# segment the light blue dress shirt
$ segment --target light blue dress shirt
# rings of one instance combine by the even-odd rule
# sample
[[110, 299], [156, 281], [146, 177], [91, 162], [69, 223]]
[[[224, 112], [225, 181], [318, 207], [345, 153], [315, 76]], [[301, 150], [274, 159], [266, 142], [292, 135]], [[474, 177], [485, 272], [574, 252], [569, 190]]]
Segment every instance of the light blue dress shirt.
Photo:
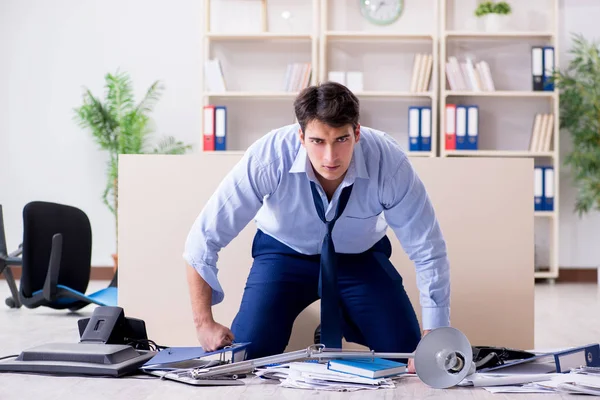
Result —
[[325, 224], [320, 220], [315, 208], [309, 181], [316, 183], [325, 206], [327, 221], [334, 217], [341, 190], [350, 184], [354, 184], [351, 196], [344, 212], [336, 223], [332, 233], [335, 248], [337, 253], [362, 253], [384, 237], [389, 225], [416, 268], [416, 274], [422, 310], [422, 329], [431, 329], [450, 325], [450, 279], [446, 245], [425, 188], [400, 146], [386, 133], [362, 126], [360, 140], [355, 146], [352, 159], [344, 179], [329, 202], [315, 176], [308, 157], [298, 137], [299, 124], [293, 124], [270, 132], [250, 146], [241, 160], [224, 179], [194, 222], [185, 243], [184, 258], [212, 288], [212, 305], [223, 301], [224, 293], [217, 277], [218, 252], [235, 238], [254, 217], [257, 228], [302, 254], [319, 254], [326, 231]]

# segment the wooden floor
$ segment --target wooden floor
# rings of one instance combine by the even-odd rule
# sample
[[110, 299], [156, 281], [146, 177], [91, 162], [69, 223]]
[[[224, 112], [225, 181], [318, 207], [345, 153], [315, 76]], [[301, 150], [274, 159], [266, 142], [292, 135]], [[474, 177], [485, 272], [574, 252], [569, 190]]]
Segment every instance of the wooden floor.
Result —
[[[117, 399], [148, 400], [169, 398], [184, 399], [204, 398], [233, 400], [238, 398], [251, 399], [280, 398], [293, 400], [308, 397], [316, 399], [326, 398], [337, 399], [371, 398], [376, 399], [417, 398], [439, 399], [472, 398], [476, 399], [539, 398], [553, 399], [557, 398], [574, 399], [581, 396], [549, 394], [491, 394], [482, 389], [457, 388], [446, 390], [434, 390], [423, 384], [415, 377], [402, 378], [394, 390], [361, 391], [352, 393], [331, 393], [282, 388], [277, 385], [263, 383], [255, 378], [243, 387], [198, 388], [178, 383], [154, 379], [128, 378], [115, 379], [105, 378], [57, 377], [25, 374], [0, 373], [0, 400], [40, 398], [45, 400], [62, 399]], [[537, 284], [536, 289], [536, 302], [535, 341], [537, 349], [552, 349], [591, 343], [600, 341], [600, 292], [595, 284]], [[10, 293], [4, 281], [0, 281], [0, 357], [18, 353], [23, 349], [50, 342], [78, 342], [77, 320], [92, 313], [93, 307], [88, 308], [77, 314], [41, 308], [33, 310], [28, 309], [12, 310], [4, 306], [4, 298]], [[93, 282], [90, 291], [103, 286], [104, 282]]]

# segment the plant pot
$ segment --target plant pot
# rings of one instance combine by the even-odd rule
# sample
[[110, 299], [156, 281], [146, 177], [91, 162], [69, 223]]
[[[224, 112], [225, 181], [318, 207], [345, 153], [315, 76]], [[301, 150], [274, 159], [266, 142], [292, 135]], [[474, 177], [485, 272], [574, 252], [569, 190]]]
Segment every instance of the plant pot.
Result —
[[116, 254], [112, 254], [112, 256], [114, 263], [113, 270], [115, 273], [118, 267], [118, 255]]
[[482, 17], [484, 25], [484, 30], [487, 32], [498, 32], [506, 29], [508, 22], [508, 16], [499, 14], [491, 13], [493, 14], [488, 14]]

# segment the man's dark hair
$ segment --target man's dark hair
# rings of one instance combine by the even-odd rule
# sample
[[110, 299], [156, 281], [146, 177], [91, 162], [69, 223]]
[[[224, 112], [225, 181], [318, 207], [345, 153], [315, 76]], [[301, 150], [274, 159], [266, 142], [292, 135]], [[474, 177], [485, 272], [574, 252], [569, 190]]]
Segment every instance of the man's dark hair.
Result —
[[360, 110], [359, 101], [355, 95], [344, 85], [334, 82], [327, 82], [319, 85], [307, 87], [300, 92], [294, 103], [296, 117], [303, 132], [307, 124], [311, 121], [315, 119], [330, 126], [338, 128], [347, 124], [351, 124], [354, 130], [358, 126]]

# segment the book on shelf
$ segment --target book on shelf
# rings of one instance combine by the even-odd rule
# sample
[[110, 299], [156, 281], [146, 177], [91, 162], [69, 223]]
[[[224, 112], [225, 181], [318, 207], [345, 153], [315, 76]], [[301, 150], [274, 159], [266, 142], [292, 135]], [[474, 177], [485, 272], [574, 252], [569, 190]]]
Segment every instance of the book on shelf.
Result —
[[205, 86], [209, 92], [221, 93], [226, 91], [226, 87], [222, 69], [220, 61], [217, 59], [210, 59], [205, 62]]
[[284, 92], [297, 92], [305, 88], [309, 85], [311, 79], [312, 71], [312, 67], [311, 63], [295, 63], [291, 64], [288, 64], [286, 71], [284, 83]]
[[554, 130], [554, 114], [537, 113], [534, 120], [530, 142], [529, 151], [534, 152], [549, 152], [551, 149], [552, 134]]
[[425, 54], [419, 53], [415, 55], [413, 67], [410, 91], [412, 93], [418, 93], [427, 92], [429, 89], [431, 81], [433, 66], [433, 54]]
[[470, 91], [477, 92], [484, 91], [488, 92], [496, 90], [489, 65], [485, 60], [474, 62], [472, 58], [466, 57], [464, 62], [460, 62], [456, 57], [451, 56], [446, 63], [446, 77], [451, 91]]

